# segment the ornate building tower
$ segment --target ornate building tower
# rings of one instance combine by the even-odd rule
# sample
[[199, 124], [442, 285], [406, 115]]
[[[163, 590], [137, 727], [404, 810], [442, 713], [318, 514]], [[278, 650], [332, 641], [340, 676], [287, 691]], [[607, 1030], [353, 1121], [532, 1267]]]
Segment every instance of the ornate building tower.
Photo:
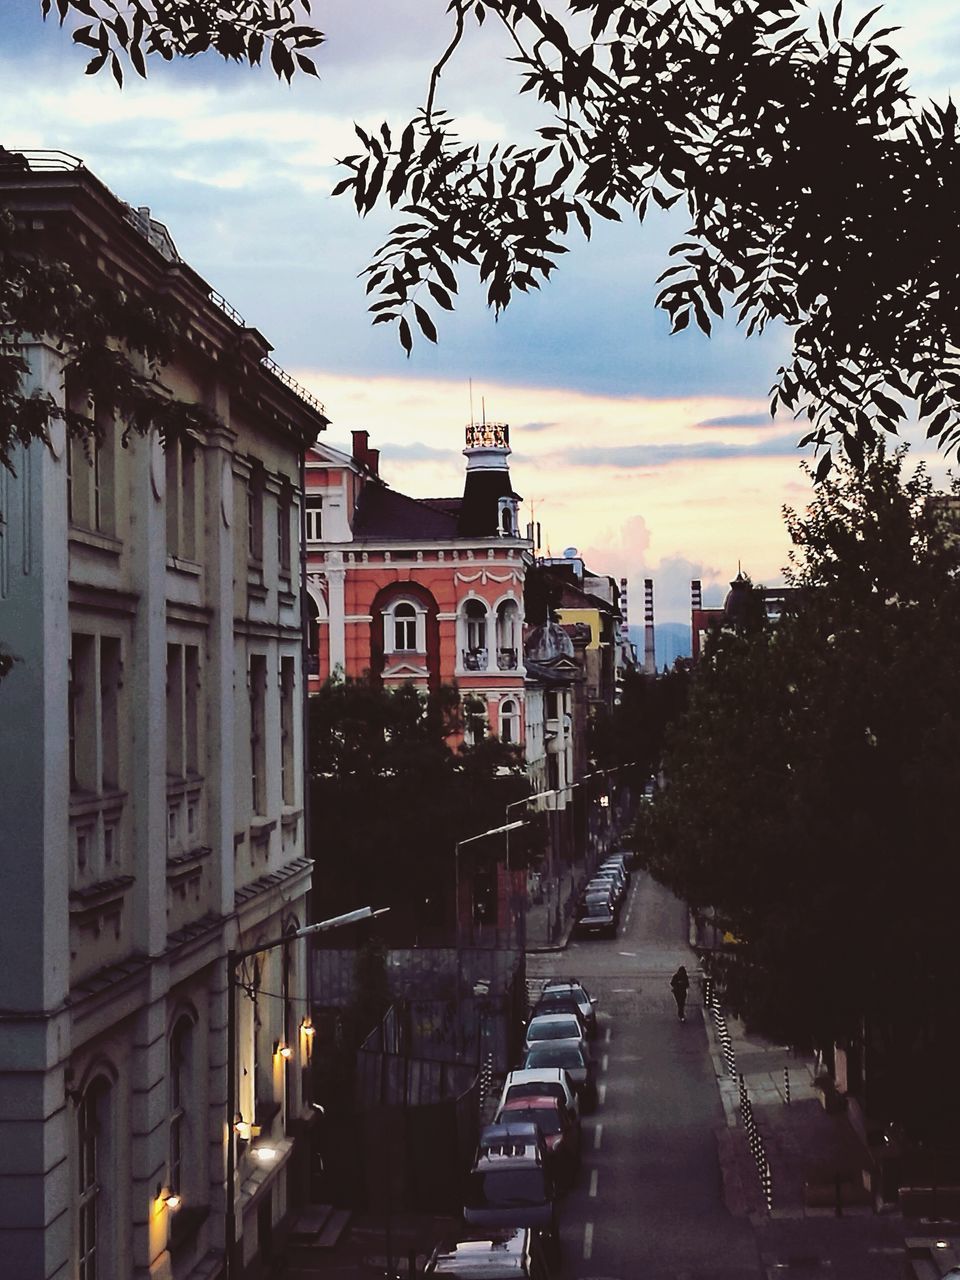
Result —
[[463, 451], [467, 464], [463, 498], [459, 511], [458, 532], [461, 537], [519, 537], [518, 509], [521, 497], [513, 491], [507, 459], [510, 454], [508, 424], [480, 423], [466, 426], [466, 446]]

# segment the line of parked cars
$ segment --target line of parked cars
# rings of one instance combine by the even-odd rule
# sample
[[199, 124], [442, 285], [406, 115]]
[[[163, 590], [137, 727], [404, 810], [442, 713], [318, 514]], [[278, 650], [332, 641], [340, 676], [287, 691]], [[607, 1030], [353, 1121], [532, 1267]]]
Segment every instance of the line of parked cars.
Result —
[[630, 864], [629, 855], [621, 852], [612, 854], [604, 859], [582, 891], [577, 915], [575, 931], [579, 937], [602, 936], [613, 938], [617, 936], [621, 906], [625, 898], [630, 878]]
[[533, 1280], [549, 1280], [559, 1259], [559, 1198], [576, 1181], [581, 1161], [581, 1114], [597, 1105], [596, 1073], [590, 1043], [597, 1033], [596, 1001], [576, 978], [560, 977], [545, 983], [527, 1022], [520, 1062], [506, 1077], [493, 1122], [482, 1129], [474, 1162], [466, 1183], [463, 1216], [470, 1238], [435, 1250], [425, 1269], [428, 1275], [499, 1280], [525, 1276]]

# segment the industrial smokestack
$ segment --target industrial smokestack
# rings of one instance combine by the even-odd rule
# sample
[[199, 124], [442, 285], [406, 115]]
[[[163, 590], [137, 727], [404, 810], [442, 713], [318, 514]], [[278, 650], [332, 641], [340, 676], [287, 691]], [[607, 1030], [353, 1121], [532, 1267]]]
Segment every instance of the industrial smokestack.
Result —
[[695, 579], [691, 581], [691, 609], [698, 611], [702, 609], [702, 591], [701, 580]]
[[627, 634], [627, 630], [629, 623], [628, 581], [625, 576], [620, 578], [620, 587], [619, 606], [624, 634]]
[[653, 579], [644, 579], [644, 658], [643, 669], [645, 674], [656, 675], [655, 635], [654, 618], [654, 602]]

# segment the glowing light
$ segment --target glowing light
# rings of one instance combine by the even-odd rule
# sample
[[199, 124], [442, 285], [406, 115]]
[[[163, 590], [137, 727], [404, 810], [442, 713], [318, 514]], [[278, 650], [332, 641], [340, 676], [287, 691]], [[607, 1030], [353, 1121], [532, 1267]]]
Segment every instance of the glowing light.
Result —
[[259, 1146], [254, 1148], [252, 1154], [263, 1163], [267, 1163], [271, 1162], [277, 1158], [278, 1153], [277, 1149], [269, 1146]]

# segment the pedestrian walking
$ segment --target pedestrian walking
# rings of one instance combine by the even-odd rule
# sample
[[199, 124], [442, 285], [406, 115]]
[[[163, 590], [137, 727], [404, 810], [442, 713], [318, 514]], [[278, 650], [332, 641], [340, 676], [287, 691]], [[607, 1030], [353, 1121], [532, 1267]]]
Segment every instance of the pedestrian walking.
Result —
[[681, 964], [671, 979], [670, 984], [676, 1003], [679, 1021], [685, 1022], [685, 1007], [689, 984], [689, 979], [685, 967]]

